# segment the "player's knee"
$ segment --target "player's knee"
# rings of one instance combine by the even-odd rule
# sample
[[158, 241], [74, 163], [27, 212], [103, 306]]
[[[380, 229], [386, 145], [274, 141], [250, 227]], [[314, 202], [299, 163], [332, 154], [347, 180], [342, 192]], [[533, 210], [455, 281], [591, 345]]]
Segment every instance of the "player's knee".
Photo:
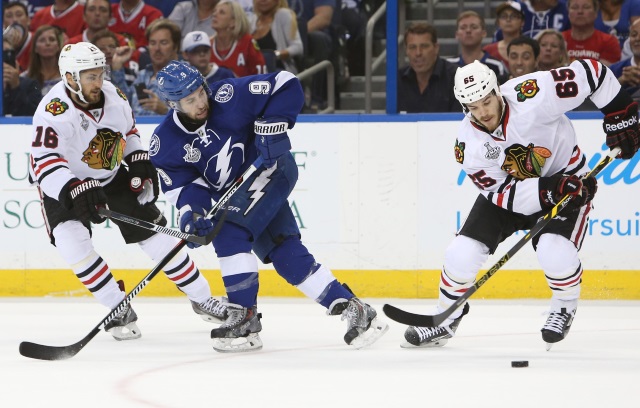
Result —
[[277, 272], [289, 283], [293, 285], [297, 285], [304, 281], [309, 276], [315, 272], [319, 267], [313, 256], [301, 242], [298, 236], [290, 236], [279, 245], [274, 248], [269, 255]]
[[250, 231], [236, 224], [227, 221], [223, 226], [218, 235], [214, 238], [213, 243], [216, 253], [219, 258], [228, 257], [237, 254], [251, 252], [252, 248], [251, 245], [252, 237]]
[[446, 249], [445, 254], [444, 268], [451, 278], [463, 281], [471, 280], [475, 277], [479, 270], [487, 259], [489, 254], [489, 250], [486, 245], [474, 239], [459, 234]]
[[77, 263], [89, 256], [94, 250], [89, 230], [79, 221], [72, 220], [61, 223], [56, 226], [53, 231], [53, 235], [55, 240], [55, 244], [60, 254], [67, 264], [72, 265]]
[[574, 273], [579, 266], [580, 262], [577, 249], [572, 242], [560, 235], [554, 234], [543, 234], [540, 238], [536, 247], [536, 251], [539, 263], [541, 267], [547, 276], [557, 278], [562, 278]]

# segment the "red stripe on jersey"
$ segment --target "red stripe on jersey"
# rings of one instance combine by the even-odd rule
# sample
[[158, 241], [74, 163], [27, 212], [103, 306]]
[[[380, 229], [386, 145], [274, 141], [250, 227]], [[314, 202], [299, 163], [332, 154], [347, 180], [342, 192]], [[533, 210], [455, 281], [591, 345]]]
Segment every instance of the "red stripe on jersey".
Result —
[[571, 157], [569, 164], [570, 165], [576, 162], [581, 156], [581, 151], [579, 147], [578, 147], [574, 155], [574, 156]]
[[176, 282], [180, 280], [184, 277], [191, 273], [191, 272], [194, 268], [195, 265], [192, 261], [189, 267], [185, 272], [178, 276], [169, 278], [171, 279], [171, 280]]
[[83, 284], [85, 285], [89, 285], [99, 278], [101, 276], [108, 270], [108, 266], [105, 264], [101, 270], [90, 279], [86, 281], [82, 281]]
[[499, 193], [496, 202], [497, 206], [501, 207], [501, 208], [503, 207], [504, 195], [503, 193]]
[[598, 64], [595, 60], [591, 59], [589, 60], [594, 68], [594, 69], [596, 73], [596, 77], [599, 77], [599, 69]]
[[48, 160], [40, 164], [39, 163], [36, 169], [33, 170], [36, 176], [36, 177], [47, 167], [60, 162], [64, 162], [67, 163], [67, 160], [62, 158], [58, 158], [54, 159]]
[[125, 135], [128, 136], [134, 134], [139, 134], [138, 130], [136, 130], [138, 129], [134, 127]]

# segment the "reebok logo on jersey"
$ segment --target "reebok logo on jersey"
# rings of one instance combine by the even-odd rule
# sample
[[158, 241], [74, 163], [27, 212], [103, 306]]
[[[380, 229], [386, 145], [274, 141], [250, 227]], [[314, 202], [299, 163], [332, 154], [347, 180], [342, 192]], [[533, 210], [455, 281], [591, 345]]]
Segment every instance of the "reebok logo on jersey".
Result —
[[614, 124], [606, 123], [605, 124], [605, 131], [608, 132], [619, 130], [623, 130], [638, 123], [638, 117], [634, 116], [628, 120], [623, 120], [620, 122]]
[[254, 131], [256, 135], [275, 135], [280, 134], [286, 132], [288, 126], [286, 122], [268, 123], [257, 121], [254, 124]]

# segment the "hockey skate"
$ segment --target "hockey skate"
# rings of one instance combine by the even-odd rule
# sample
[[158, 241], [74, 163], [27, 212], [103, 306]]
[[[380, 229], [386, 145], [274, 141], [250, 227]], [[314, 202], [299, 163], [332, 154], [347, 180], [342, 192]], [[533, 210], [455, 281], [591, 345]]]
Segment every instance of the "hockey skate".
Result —
[[465, 304], [461, 315], [455, 319], [448, 319], [441, 325], [437, 327], [423, 327], [409, 326], [406, 330], [404, 335], [406, 343], [401, 344], [401, 347], [406, 348], [418, 348], [441, 347], [447, 343], [449, 338], [453, 337], [463, 316], [469, 312], [470, 307], [468, 303]]
[[[124, 310], [119, 313], [109, 322], [105, 325], [104, 330], [110, 333], [117, 341], [137, 339], [141, 337], [141, 332], [137, 326], [136, 322], [138, 318], [136, 314], [129, 303]], [[117, 283], [121, 291], [125, 292], [123, 280], [119, 280]]]
[[245, 308], [236, 304], [226, 304], [227, 319], [220, 327], [212, 330], [211, 335], [214, 350], [221, 352], [241, 352], [259, 350], [262, 348], [263, 344], [258, 334], [262, 328], [260, 320], [261, 316], [257, 311], [257, 307]]
[[197, 314], [205, 321], [213, 323], [222, 323], [226, 320], [227, 316], [227, 307], [225, 303], [226, 299], [224, 297], [222, 302], [215, 298], [211, 297], [203, 303], [197, 303], [191, 300], [191, 304], [194, 311]]
[[332, 303], [327, 312], [330, 315], [342, 315], [341, 320], [347, 320], [347, 331], [344, 337], [344, 341], [349, 345], [357, 349], [359, 349], [370, 345], [377, 341], [388, 329], [388, 323], [378, 320], [376, 310], [356, 297], [352, 297], [348, 302], [346, 299], [338, 299]]
[[549, 315], [541, 331], [543, 340], [546, 342], [546, 350], [549, 351], [554, 343], [556, 343], [564, 339], [568, 334], [577, 310], [577, 299], [568, 301], [552, 299]]

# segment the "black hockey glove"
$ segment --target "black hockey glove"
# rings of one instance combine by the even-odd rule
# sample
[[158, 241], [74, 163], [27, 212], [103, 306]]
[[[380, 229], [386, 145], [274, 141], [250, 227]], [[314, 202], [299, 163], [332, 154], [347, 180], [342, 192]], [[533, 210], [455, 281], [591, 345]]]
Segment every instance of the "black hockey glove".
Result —
[[291, 144], [287, 132], [288, 126], [287, 122], [274, 122], [259, 120], [254, 122], [254, 131], [256, 135], [255, 144], [257, 148], [264, 160], [264, 164], [266, 168], [272, 167], [276, 162], [279, 157], [291, 150]]
[[78, 218], [82, 221], [91, 222], [97, 224], [104, 222], [107, 219], [99, 215], [98, 211], [98, 207], [107, 207], [107, 197], [99, 181], [94, 179], [89, 178], [84, 180], [73, 179], [66, 187], [68, 199], [63, 203], [68, 208], [73, 210]]
[[138, 150], [128, 155], [125, 159], [129, 169], [130, 189], [138, 194], [137, 198], [140, 205], [152, 204], [157, 200], [159, 193], [158, 173], [149, 158], [148, 152], [142, 150]]
[[625, 159], [630, 159], [636, 152], [640, 146], [640, 132], [638, 120], [638, 102], [633, 102], [627, 106], [625, 110], [607, 114], [604, 118], [603, 124], [603, 128], [606, 134], [606, 144], [611, 149], [617, 147], [621, 147], [621, 152], [618, 157]]
[[593, 199], [597, 191], [597, 182], [595, 177], [586, 177], [581, 179], [574, 175], [570, 176], [566, 176], [559, 174], [551, 176], [539, 178], [539, 197], [542, 208], [553, 208], [565, 195], [569, 195], [571, 199], [566, 206], [576, 208], [584, 206]]

